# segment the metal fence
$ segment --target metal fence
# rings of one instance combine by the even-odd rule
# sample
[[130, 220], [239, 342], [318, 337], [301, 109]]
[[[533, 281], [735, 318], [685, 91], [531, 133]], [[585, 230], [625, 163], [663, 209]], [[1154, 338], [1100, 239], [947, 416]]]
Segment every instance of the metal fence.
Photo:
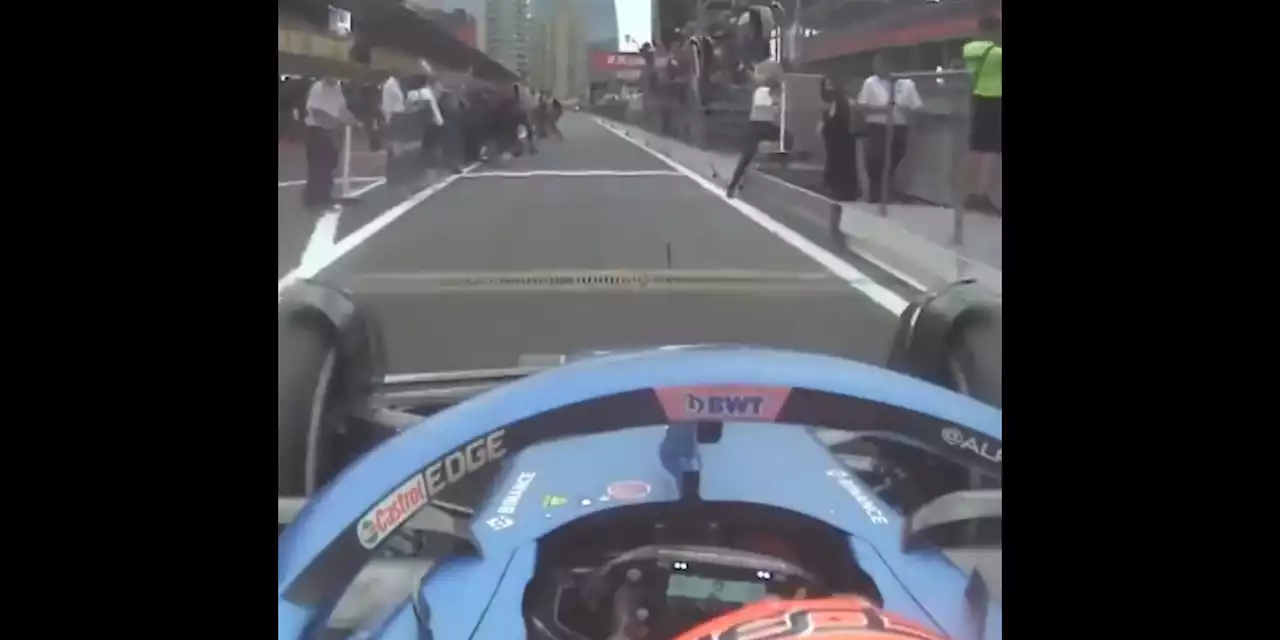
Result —
[[[954, 217], [954, 243], [961, 244], [963, 237], [963, 217], [961, 206], [970, 189], [971, 174], [967, 163], [972, 84], [970, 74], [962, 69], [945, 71], [898, 73], [890, 75], [893, 80], [908, 79], [914, 82], [924, 104], [924, 108], [910, 115], [906, 154], [895, 176], [878, 176], [885, 186], [896, 186], [899, 191], [921, 202], [951, 209]], [[998, 159], [993, 169], [991, 186], [987, 195], [998, 207], [1001, 203], [1000, 163]], [[889, 215], [893, 205], [881, 203], [879, 209], [880, 215]]]

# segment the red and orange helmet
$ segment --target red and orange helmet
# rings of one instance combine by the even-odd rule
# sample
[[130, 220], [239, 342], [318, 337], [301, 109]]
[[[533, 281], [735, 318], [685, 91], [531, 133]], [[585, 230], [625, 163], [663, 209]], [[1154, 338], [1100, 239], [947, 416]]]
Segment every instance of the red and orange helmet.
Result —
[[924, 626], [883, 610], [865, 599], [850, 596], [792, 600], [768, 599], [757, 602], [703, 623], [678, 636], [675, 640], [753, 640], [795, 638], [822, 638], [828, 640], [945, 640], [943, 636]]

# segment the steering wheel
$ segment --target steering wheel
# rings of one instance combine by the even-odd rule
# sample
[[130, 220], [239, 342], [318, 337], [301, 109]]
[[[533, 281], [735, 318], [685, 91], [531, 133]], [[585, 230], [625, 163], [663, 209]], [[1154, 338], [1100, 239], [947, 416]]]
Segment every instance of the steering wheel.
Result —
[[[546, 438], [607, 432], [648, 425], [756, 421], [878, 433], [917, 444], [999, 479], [1001, 473], [1002, 414], [998, 409], [925, 382], [868, 365], [828, 356], [746, 347], [719, 347], [625, 353], [576, 362], [522, 379], [435, 414], [364, 456], [313, 497], [280, 539], [278, 558], [278, 638], [308, 638], [319, 633], [338, 599], [390, 532], [372, 530], [367, 514], [383, 500], [446, 459], [474, 460], [494, 445], [494, 433], [502, 433], [507, 454]], [[489, 543], [479, 539], [476, 544], [483, 556]], [[565, 424], [581, 425], [576, 431], [564, 428]], [[903, 413], [916, 419], [897, 419]]]

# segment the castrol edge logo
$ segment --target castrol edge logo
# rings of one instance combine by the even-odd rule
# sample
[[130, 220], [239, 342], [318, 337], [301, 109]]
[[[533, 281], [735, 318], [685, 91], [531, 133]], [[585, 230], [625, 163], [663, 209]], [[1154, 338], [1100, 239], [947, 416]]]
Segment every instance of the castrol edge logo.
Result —
[[363, 547], [373, 549], [385, 539], [389, 534], [397, 529], [426, 505], [428, 501], [428, 496], [425, 478], [420, 472], [398, 488], [362, 518], [358, 527], [358, 537]]
[[360, 520], [356, 532], [361, 544], [367, 549], [374, 549], [425, 506], [432, 496], [439, 496], [441, 492], [505, 457], [507, 452], [503, 444], [504, 430], [500, 429], [473, 441], [428, 465], [423, 472], [416, 474], [379, 503]]

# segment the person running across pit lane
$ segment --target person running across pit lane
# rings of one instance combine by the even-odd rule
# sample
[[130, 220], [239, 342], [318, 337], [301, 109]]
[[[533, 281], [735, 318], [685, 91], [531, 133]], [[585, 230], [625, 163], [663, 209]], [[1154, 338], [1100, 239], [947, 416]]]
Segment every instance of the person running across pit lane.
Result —
[[778, 141], [781, 134], [779, 123], [780, 117], [782, 70], [780, 63], [773, 60], [764, 60], [755, 65], [753, 74], [757, 87], [753, 93], [749, 127], [743, 139], [741, 153], [725, 195], [730, 198], [735, 197], [748, 167], [758, 152], [760, 143], [766, 141]]

